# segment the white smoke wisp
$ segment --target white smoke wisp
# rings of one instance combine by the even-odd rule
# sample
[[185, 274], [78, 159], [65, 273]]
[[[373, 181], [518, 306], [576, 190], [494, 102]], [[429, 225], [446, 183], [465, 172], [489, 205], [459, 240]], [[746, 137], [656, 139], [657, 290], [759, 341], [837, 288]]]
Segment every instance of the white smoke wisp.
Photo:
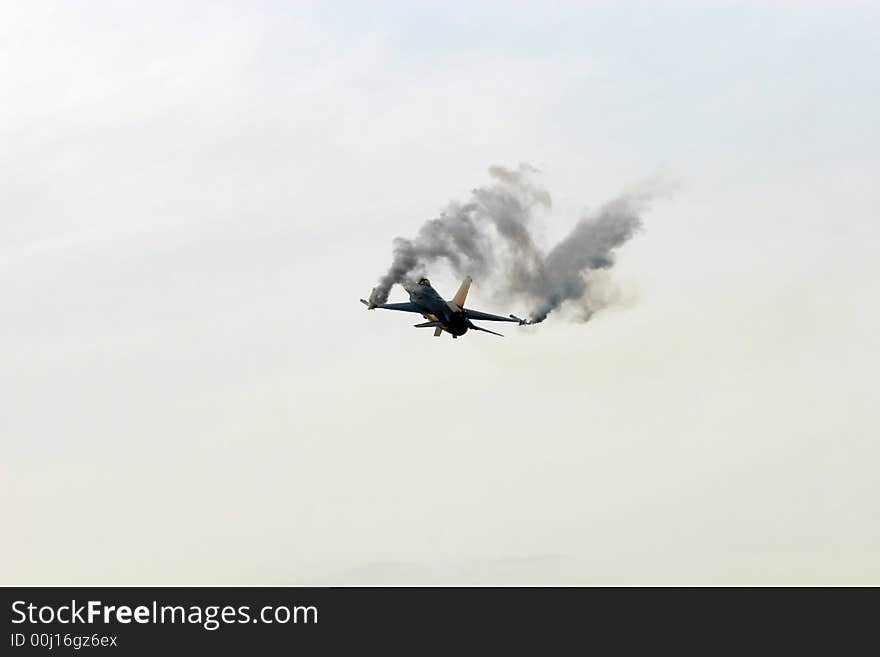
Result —
[[424, 223], [415, 237], [394, 239], [392, 264], [371, 295], [371, 303], [386, 303], [392, 285], [416, 278], [431, 264], [444, 260], [459, 277], [468, 275], [488, 284], [494, 295], [525, 302], [531, 307], [530, 320], [540, 322], [564, 303], [576, 304], [581, 309], [577, 316], [584, 322], [614, 297], [599, 289], [607, 284], [607, 276], [590, 275], [614, 266], [616, 250], [629, 240], [642, 226], [642, 214], [656, 194], [649, 186], [629, 190], [579, 219], [568, 235], [546, 252], [535, 242], [530, 227], [536, 213], [551, 206], [550, 194], [535, 182], [538, 171], [526, 163], [515, 169], [493, 166], [488, 169], [493, 183], [473, 190], [466, 203], [452, 202], [440, 216]]

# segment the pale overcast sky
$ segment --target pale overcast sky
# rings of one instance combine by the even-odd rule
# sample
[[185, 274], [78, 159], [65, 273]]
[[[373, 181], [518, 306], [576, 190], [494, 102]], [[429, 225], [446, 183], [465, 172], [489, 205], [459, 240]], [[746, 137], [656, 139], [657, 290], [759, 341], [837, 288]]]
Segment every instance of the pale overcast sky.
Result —
[[[251, 583], [639, 584], [880, 583], [880, 437], [877, 406], [880, 171], [880, 5], [866, 2], [495, 3], [11, 2], [0, 3], [0, 518], [0, 583]], [[658, 176], [677, 181], [677, 191], [645, 213], [645, 229], [622, 249], [614, 274], [623, 302], [578, 325], [553, 316], [539, 327], [435, 340], [406, 314], [367, 312], [359, 303], [388, 265], [392, 237], [415, 234], [421, 223], [487, 180], [489, 165], [538, 166], [555, 203], [542, 219], [548, 244], [580, 216], [637, 181]], [[475, 280], [469, 302], [489, 312], [525, 312], [525, 308], [499, 307]], [[430, 276], [451, 297], [458, 282], [440, 266]]]

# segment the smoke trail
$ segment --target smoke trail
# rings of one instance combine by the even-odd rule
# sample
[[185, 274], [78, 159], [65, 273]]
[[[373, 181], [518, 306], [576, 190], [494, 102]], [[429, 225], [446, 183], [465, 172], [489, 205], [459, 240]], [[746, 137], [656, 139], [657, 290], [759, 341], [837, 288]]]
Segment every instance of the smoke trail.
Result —
[[469, 275], [482, 282], [488, 282], [496, 295], [531, 303], [531, 320], [539, 323], [566, 301], [580, 305], [582, 319], [586, 320], [597, 310], [607, 305], [612, 296], [607, 293], [607, 278], [596, 274], [613, 266], [616, 249], [629, 240], [642, 224], [641, 213], [653, 195], [649, 189], [632, 190], [607, 203], [596, 212], [581, 218], [568, 235], [546, 253], [535, 243], [530, 227], [535, 211], [551, 205], [550, 195], [533, 181], [537, 170], [523, 163], [516, 170], [493, 166], [488, 170], [495, 182], [487, 186], [473, 190], [469, 201], [463, 204], [452, 202], [440, 216], [425, 223], [414, 239], [395, 238], [392, 264], [371, 295], [372, 303], [385, 303], [393, 284], [405, 282], [420, 275], [428, 265], [438, 261], [446, 261], [457, 275]]

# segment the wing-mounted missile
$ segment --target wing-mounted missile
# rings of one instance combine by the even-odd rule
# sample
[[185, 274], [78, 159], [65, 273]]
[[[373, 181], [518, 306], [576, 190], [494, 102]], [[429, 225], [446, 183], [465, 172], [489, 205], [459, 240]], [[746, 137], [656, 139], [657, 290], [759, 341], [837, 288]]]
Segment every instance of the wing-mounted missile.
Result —
[[374, 287], [369, 297], [370, 300], [368, 301], [362, 298], [361, 297], [360, 302], [364, 304], [367, 308], [372, 310], [376, 308], [376, 304], [372, 301], [375, 291]]
[[533, 323], [529, 320], [526, 320], [518, 317], [510, 313], [509, 317], [515, 321], [517, 321], [521, 326], [525, 325], [529, 325]]

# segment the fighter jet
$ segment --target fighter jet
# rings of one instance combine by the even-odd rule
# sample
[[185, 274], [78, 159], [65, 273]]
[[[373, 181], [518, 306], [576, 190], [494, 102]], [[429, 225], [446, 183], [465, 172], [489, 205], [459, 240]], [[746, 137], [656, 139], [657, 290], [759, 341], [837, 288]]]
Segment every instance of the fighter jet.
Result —
[[473, 310], [464, 306], [472, 279], [466, 276], [452, 300], [446, 301], [437, 293], [427, 278], [420, 278], [416, 284], [403, 285], [409, 295], [410, 303], [390, 303], [376, 304], [364, 299], [359, 300], [370, 309], [380, 308], [420, 314], [429, 321], [414, 325], [418, 328], [434, 328], [434, 336], [439, 337], [445, 330], [454, 338], [465, 334], [469, 329], [482, 331], [503, 337], [502, 334], [479, 327], [472, 323], [471, 319], [491, 321], [514, 322], [524, 326], [531, 323], [512, 314], [506, 317]]

